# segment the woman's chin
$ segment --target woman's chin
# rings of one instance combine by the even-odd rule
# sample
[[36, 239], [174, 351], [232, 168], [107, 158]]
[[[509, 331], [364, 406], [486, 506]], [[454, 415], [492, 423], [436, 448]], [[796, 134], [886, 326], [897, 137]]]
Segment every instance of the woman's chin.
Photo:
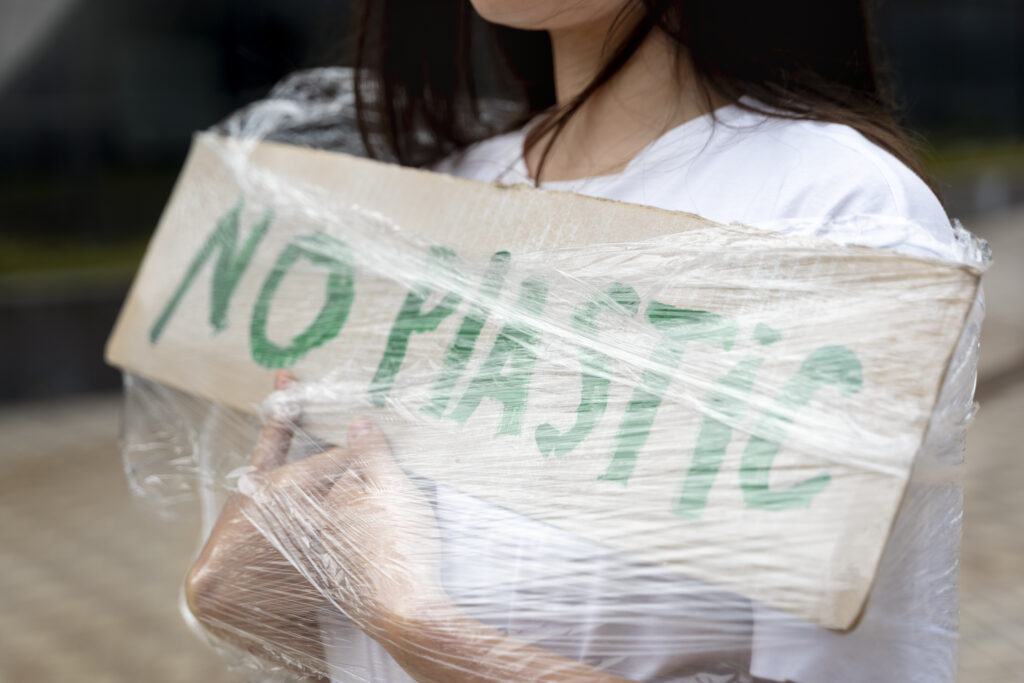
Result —
[[475, 10], [486, 20], [492, 23], [513, 28], [527, 30], [562, 30], [593, 23], [616, 15], [629, 4], [629, 0], [532, 0], [470, 0]]

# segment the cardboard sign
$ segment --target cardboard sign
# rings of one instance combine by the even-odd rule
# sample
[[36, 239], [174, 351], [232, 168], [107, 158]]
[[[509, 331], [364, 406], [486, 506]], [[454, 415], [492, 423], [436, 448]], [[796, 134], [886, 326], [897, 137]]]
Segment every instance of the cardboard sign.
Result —
[[827, 627], [848, 629], [860, 613], [979, 280], [976, 271], [885, 252], [710, 223], [692, 215], [527, 188], [504, 188], [333, 154], [266, 142], [252, 146], [206, 134], [197, 139], [107, 347], [111, 364], [252, 413], [269, 392], [274, 368], [291, 367], [301, 379], [323, 381], [325, 400], [303, 418], [305, 430], [339, 443], [352, 416], [370, 413], [388, 434], [396, 457], [407, 470], [648, 562], [738, 593]]

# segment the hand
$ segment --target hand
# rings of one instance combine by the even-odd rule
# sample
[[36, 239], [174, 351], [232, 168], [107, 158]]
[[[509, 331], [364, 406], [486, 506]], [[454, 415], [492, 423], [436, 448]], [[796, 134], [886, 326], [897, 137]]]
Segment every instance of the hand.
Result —
[[[389, 624], [432, 602], [444, 600], [437, 571], [438, 544], [436, 527], [428, 503], [392, 460], [384, 435], [367, 420], [356, 420], [348, 432], [348, 448], [333, 448], [291, 464], [284, 464], [300, 416], [279, 410], [269, 416], [245, 474], [239, 481], [239, 491], [228, 500], [186, 582], [186, 598], [191, 611], [208, 629], [238, 645], [303, 672], [324, 674], [326, 670], [319, 633], [319, 618], [324, 610], [339, 611], [365, 630], [381, 635]], [[285, 390], [295, 382], [294, 375], [281, 371], [275, 379], [275, 389]]]
[[436, 523], [430, 506], [424, 496], [395, 463], [385, 437], [373, 423], [364, 418], [357, 418], [348, 429], [348, 449], [334, 449], [346, 465], [346, 471], [335, 480], [326, 497], [323, 518], [319, 527], [321, 553], [315, 565], [322, 574], [322, 589], [343, 614], [373, 636], [382, 638], [396, 620], [408, 620], [448, 602], [441, 585], [439, 567], [440, 545]]
[[[229, 497], [185, 581], [185, 599], [190, 611], [209, 633], [262, 658], [267, 658], [301, 672], [322, 675], [326, 671], [320, 637], [318, 614], [327, 606], [325, 598], [278, 548], [279, 532], [290, 528], [285, 522], [272, 529], [265, 527], [267, 509], [260, 510], [252, 496], [237, 491]], [[310, 504], [325, 497], [333, 482], [332, 473], [345, 471], [337, 456], [328, 452], [288, 465], [284, 464], [300, 414], [285, 403], [278, 403], [267, 419], [249, 463], [249, 473], [241, 480], [251, 485], [257, 479], [280, 492], [276, 497], [278, 512], [285, 501], [305, 498]], [[275, 390], [284, 391], [296, 381], [291, 373], [279, 372], [275, 378]]]

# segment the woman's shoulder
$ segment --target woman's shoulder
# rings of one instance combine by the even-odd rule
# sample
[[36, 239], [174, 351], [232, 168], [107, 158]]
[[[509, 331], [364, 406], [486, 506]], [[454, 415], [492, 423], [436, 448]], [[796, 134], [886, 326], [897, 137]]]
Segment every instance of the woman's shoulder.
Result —
[[940, 201], [922, 178], [890, 152], [848, 125], [807, 121], [787, 121], [766, 136], [781, 158], [785, 158], [800, 169], [793, 176], [805, 183], [830, 184], [840, 187], [857, 200], [906, 218], [912, 218], [942, 210]]
[[[694, 200], [696, 212], [718, 221], [776, 226], [788, 222], [851, 223], [850, 216], [868, 216], [889, 220], [891, 225], [918, 226], [899, 231], [906, 242], [953, 242], [953, 231], [943, 206], [926, 182], [898, 158], [848, 125], [768, 117], [746, 112], [724, 119], [680, 181]], [[891, 236], [878, 235], [871, 246], [898, 248]]]

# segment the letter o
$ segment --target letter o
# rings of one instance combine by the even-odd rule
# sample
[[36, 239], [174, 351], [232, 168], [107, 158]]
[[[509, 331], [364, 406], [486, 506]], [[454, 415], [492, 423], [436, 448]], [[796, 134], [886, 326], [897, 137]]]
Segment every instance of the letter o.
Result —
[[[354, 272], [344, 243], [323, 233], [318, 232], [294, 238], [279, 255], [263, 284], [254, 307], [250, 328], [251, 353], [256, 363], [267, 368], [291, 367], [309, 352], [336, 337], [346, 322], [354, 297]], [[317, 317], [286, 346], [278, 346], [267, 337], [266, 328], [272, 301], [286, 273], [301, 258], [307, 258], [312, 264], [325, 268], [328, 272], [324, 303]]]

